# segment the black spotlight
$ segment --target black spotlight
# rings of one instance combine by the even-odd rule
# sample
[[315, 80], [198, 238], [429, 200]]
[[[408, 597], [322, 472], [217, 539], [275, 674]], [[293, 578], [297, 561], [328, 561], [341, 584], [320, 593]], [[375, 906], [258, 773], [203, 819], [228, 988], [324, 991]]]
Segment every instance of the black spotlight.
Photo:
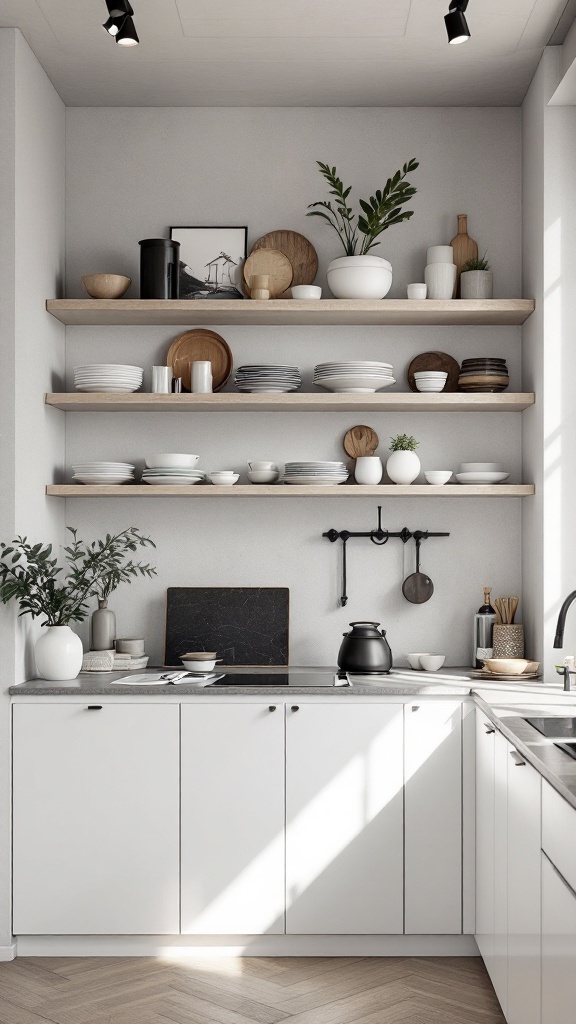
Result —
[[468, 0], [451, 0], [449, 7], [449, 13], [444, 17], [449, 44], [459, 44], [468, 40], [471, 34], [466, 19], [465, 14], [468, 4]]
[[132, 17], [126, 16], [120, 29], [115, 35], [116, 43], [126, 47], [138, 45], [139, 39]]
[[117, 19], [121, 19], [127, 16], [133, 16], [134, 12], [130, 3], [126, 0], [105, 0], [110, 17]]

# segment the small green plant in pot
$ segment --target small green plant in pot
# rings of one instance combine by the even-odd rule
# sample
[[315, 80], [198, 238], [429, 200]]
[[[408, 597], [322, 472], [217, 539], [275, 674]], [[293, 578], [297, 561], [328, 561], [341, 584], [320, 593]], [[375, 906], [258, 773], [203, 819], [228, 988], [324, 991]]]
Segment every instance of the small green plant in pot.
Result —
[[460, 295], [462, 299], [487, 299], [493, 297], [493, 274], [485, 252], [483, 257], [469, 260], [463, 265], [460, 280]]
[[386, 464], [386, 471], [393, 483], [404, 485], [411, 484], [420, 475], [421, 465], [416, 450], [420, 443], [411, 435], [401, 434], [391, 438], [390, 449], [391, 453]]
[[388, 228], [408, 220], [413, 216], [413, 212], [402, 207], [416, 194], [416, 190], [405, 178], [420, 165], [412, 158], [388, 180], [383, 189], [379, 189], [367, 200], [359, 199], [360, 211], [357, 215], [349, 204], [351, 186], [345, 186], [338, 175], [336, 167], [317, 161], [320, 172], [329, 186], [329, 193], [332, 199], [318, 201], [309, 205], [307, 216], [321, 217], [335, 231], [344, 249], [345, 256], [332, 261], [328, 268], [328, 284], [336, 298], [381, 299], [389, 292], [392, 282], [392, 268], [390, 262], [369, 252], [382, 241], [380, 237]]
[[143, 536], [137, 528], [131, 527], [115, 535], [108, 534], [103, 540], [86, 543], [78, 538], [76, 529], [68, 527], [72, 540], [64, 550], [64, 565], [59, 565], [51, 544], [29, 544], [26, 537], [17, 537], [9, 544], [0, 541], [0, 601], [5, 604], [15, 599], [19, 604], [21, 616], [29, 614], [33, 618], [40, 618], [48, 630], [38, 638], [35, 649], [37, 669], [44, 678], [64, 680], [76, 678], [81, 668], [83, 653], [81, 639], [70, 629], [70, 623], [83, 621], [88, 613], [88, 599], [140, 575], [150, 577], [157, 572], [153, 566], [132, 560], [132, 555], [139, 547], [155, 546], [150, 538]]

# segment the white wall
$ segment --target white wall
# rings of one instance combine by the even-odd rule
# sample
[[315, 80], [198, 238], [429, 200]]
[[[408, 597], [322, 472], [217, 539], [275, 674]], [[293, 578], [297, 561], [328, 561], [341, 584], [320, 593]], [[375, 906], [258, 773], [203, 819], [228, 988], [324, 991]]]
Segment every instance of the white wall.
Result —
[[[62, 291], [64, 262], [64, 184], [65, 108], [20, 32], [14, 29], [0, 29], [0, 94], [2, 98], [0, 117], [0, 232], [3, 242], [0, 254], [0, 299], [2, 340], [0, 362], [0, 426], [2, 465], [2, 487], [0, 491], [0, 538], [7, 541], [17, 533], [59, 545], [64, 539], [64, 509], [61, 502], [49, 502], [44, 496], [44, 483], [53, 466], [64, 463], [65, 433], [63, 419], [44, 407], [43, 394], [62, 379], [64, 368], [64, 328], [45, 312], [45, 297]], [[0, 645], [4, 684], [0, 702], [0, 819], [4, 823], [10, 820], [10, 707], [5, 688], [35, 672], [30, 650], [39, 627], [16, 617], [14, 608], [0, 610]], [[0, 948], [8, 943], [10, 934], [10, 837], [7, 827], [0, 828]]]
[[[333, 162], [357, 195], [368, 194], [411, 155], [419, 158], [413, 220], [384, 235], [383, 253], [394, 262], [394, 296], [405, 295], [406, 282], [422, 279], [426, 246], [453, 238], [457, 212], [469, 212], [469, 230], [494, 261], [496, 296], [520, 295], [520, 114], [516, 109], [257, 109], [88, 109], [67, 110], [67, 295], [81, 296], [80, 275], [104, 269], [133, 276], [132, 294], [138, 294], [138, 239], [167, 233], [170, 224], [248, 224], [250, 242], [272, 227], [289, 227], [307, 234], [319, 250], [322, 282], [328, 261], [340, 252], [327, 226], [305, 216], [307, 204], [325, 194], [314, 160]], [[132, 586], [114, 598], [121, 634], [145, 633], [153, 661], [162, 657], [165, 590], [168, 585], [288, 585], [291, 589], [292, 661], [333, 664], [344, 626], [362, 615], [383, 621], [396, 656], [415, 650], [443, 650], [452, 663], [469, 663], [472, 615], [481, 602], [483, 585], [493, 585], [495, 594], [520, 593], [521, 500], [394, 499], [385, 503], [383, 520], [391, 528], [450, 530], [450, 540], [430, 541], [423, 551], [423, 565], [437, 585], [433, 601], [417, 609], [401, 597], [401, 580], [413, 567], [413, 551], [393, 542], [383, 551], [361, 541], [349, 543], [349, 606], [339, 610], [339, 551], [320, 536], [327, 528], [369, 529], [375, 524], [376, 500], [335, 498], [331, 500], [151, 500], [68, 500], [66, 520], [92, 536], [132, 523], [151, 533], [158, 545], [159, 578]], [[197, 451], [203, 468], [244, 467], [249, 458], [340, 458], [343, 433], [365, 418], [378, 431], [384, 457], [390, 434], [407, 431], [420, 437], [423, 468], [455, 468], [461, 460], [502, 460], [511, 468], [512, 480], [520, 481], [520, 417], [511, 414], [462, 416], [239, 415], [116, 415], [70, 415], [67, 433], [67, 465], [79, 458], [132, 459], [141, 466], [146, 452], [169, 450]], [[341, 357], [385, 358], [396, 366], [399, 391], [405, 389], [404, 371], [413, 354], [437, 348], [457, 357], [488, 353], [508, 357], [515, 391], [520, 387], [520, 330], [513, 328], [399, 329], [226, 328], [221, 331], [233, 348], [235, 363], [266, 359], [298, 362], [309, 381], [314, 362]], [[177, 331], [159, 328], [67, 329], [67, 381], [75, 364], [94, 360], [135, 362], [147, 367], [162, 360]]]

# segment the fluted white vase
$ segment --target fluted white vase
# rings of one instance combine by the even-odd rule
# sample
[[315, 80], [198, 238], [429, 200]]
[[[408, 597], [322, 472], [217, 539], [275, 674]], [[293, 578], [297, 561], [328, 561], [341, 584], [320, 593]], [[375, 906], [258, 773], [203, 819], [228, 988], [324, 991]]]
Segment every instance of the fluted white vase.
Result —
[[50, 626], [38, 639], [35, 646], [35, 655], [37, 671], [40, 676], [48, 680], [71, 680], [77, 677], [81, 669], [83, 657], [83, 646], [81, 640], [67, 624], [60, 626]]
[[427, 298], [441, 300], [452, 299], [456, 280], [457, 268], [455, 264], [451, 263], [433, 263], [427, 265], [425, 269], [425, 282], [427, 286]]

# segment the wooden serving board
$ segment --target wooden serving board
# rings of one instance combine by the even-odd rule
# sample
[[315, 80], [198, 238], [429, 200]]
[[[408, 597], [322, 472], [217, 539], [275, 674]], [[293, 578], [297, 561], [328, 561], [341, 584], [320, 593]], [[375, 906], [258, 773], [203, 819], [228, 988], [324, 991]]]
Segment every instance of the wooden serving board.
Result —
[[375, 431], [370, 427], [363, 425], [358, 425], [349, 429], [345, 435], [343, 441], [344, 452], [354, 459], [367, 456], [372, 456], [378, 447], [379, 443], [379, 438]]
[[289, 258], [282, 252], [276, 249], [264, 248], [252, 252], [244, 264], [244, 281], [249, 295], [251, 290], [250, 280], [253, 275], [269, 275], [269, 285], [270, 299], [279, 298], [292, 285], [293, 275], [293, 269]]
[[454, 297], [460, 296], [460, 276], [464, 265], [469, 259], [478, 259], [478, 245], [467, 233], [467, 214], [457, 214], [458, 228], [458, 234], [454, 237], [450, 243], [453, 249], [454, 257], [454, 262], [457, 267], [457, 274], [454, 293]]
[[[253, 245], [252, 252], [263, 249], [276, 249], [285, 255], [289, 260], [293, 269], [292, 285], [313, 284], [318, 271], [318, 257], [314, 246], [302, 235], [297, 232], [288, 230], [276, 230], [268, 233], [260, 237]], [[291, 297], [285, 293], [278, 297], [287, 298]]]
[[422, 353], [413, 359], [407, 370], [407, 378], [409, 386], [412, 391], [418, 391], [415, 382], [414, 373], [429, 370], [443, 372], [447, 372], [448, 376], [442, 392], [456, 392], [458, 388], [460, 366], [454, 358], [443, 352], [434, 351]]
[[172, 368], [174, 378], [181, 377], [183, 390], [190, 392], [191, 386], [191, 361], [209, 360], [212, 364], [213, 384], [213, 390], [218, 391], [225, 385], [232, 371], [233, 365], [233, 357], [232, 352], [226, 341], [218, 333], [205, 329], [193, 329], [178, 336], [171, 345], [167, 353], [166, 364]]

